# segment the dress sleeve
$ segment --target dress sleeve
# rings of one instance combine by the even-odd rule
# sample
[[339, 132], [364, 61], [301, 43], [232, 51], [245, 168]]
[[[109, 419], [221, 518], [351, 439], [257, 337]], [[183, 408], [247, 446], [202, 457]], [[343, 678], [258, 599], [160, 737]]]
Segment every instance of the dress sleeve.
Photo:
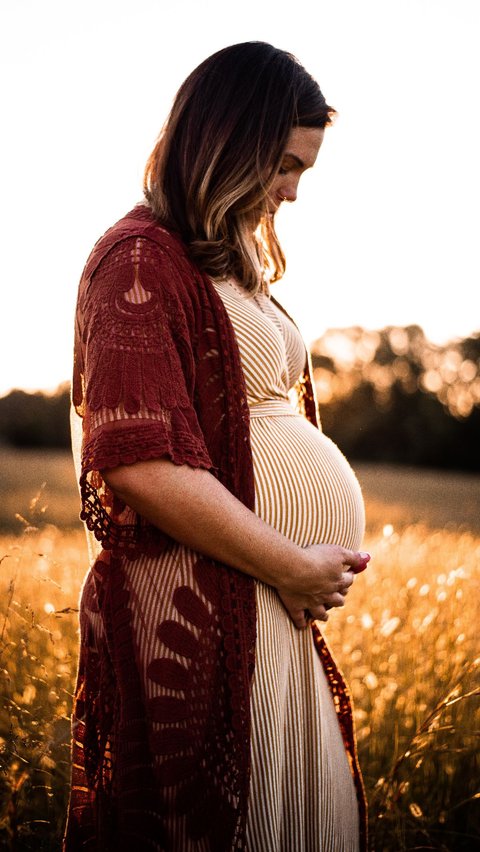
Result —
[[[77, 308], [76, 372], [81, 374], [74, 377], [74, 405], [83, 418], [82, 462], [81, 467], [82, 517], [101, 541], [115, 540], [115, 526], [128, 527], [139, 522], [128, 508], [116, 501], [100, 475], [103, 469], [147, 459], [168, 457], [175, 463], [210, 469], [212, 465], [194, 407], [195, 361], [187, 310], [179, 295], [186, 288], [179, 285], [179, 269], [174, 257], [150, 239], [129, 236], [113, 246], [81, 288]], [[117, 529], [120, 539], [125, 538], [126, 530]]]

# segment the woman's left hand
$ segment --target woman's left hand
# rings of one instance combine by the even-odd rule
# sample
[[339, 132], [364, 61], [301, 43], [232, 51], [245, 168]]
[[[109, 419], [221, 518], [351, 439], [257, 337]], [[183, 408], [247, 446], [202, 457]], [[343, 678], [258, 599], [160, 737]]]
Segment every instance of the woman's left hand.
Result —
[[338, 589], [334, 596], [331, 596], [322, 603], [318, 602], [307, 610], [303, 609], [299, 604], [297, 596], [282, 592], [277, 591], [283, 604], [297, 628], [301, 629], [307, 627], [312, 620], [318, 620], [326, 622], [328, 619], [328, 610], [338, 606], [344, 606], [346, 596], [350, 587], [353, 583], [354, 575], [354, 571], [346, 571], [342, 576]]

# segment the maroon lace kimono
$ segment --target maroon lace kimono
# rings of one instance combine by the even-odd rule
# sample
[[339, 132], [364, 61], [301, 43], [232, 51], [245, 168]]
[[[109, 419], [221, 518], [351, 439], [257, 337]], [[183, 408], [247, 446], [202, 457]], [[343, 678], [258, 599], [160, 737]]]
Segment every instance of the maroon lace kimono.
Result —
[[[253, 470], [249, 438], [249, 418], [239, 352], [231, 325], [221, 301], [208, 279], [191, 263], [179, 238], [158, 226], [147, 208], [139, 206], [107, 232], [94, 248], [81, 279], [77, 310], [73, 403], [83, 422], [81, 489], [83, 519], [103, 547], [86, 579], [82, 595], [80, 660], [73, 718], [73, 760], [71, 796], [64, 849], [68, 852], [79, 850], [156, 850], [160, 852], [224, 852], [244, 850], [249, 786], [250, 704], [249, 691], [255, 656], [255, 587], [252, 578], [180, 546], [145, 521], [111, 494], [100, 471], [120, 464], [167, 456], [176, 463], [208, 469], [250, 509], [254, 508]], [[365, 805], [355, 748], [351, 709], [345, 684], [316, 626], [313, 635], [328, 676], [357, 788], [364, 827]], [[299, 384], [299, 403], [306, 417], [316, 423], [315, 405], [308, 369]]]

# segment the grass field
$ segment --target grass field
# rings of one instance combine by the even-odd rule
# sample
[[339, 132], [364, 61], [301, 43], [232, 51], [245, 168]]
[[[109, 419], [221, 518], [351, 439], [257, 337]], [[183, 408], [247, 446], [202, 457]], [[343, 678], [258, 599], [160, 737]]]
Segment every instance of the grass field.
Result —
[[[357, 470], [366, 497], [368, 524], [365, 546], [374, 556], [368, 569], [354, 584], [345, 609], [333, 611], [325, 632], [349, 681], [355, 703], [359, 749], [370, 805], [371, 848], [377, 852], [429, 849], [463, 852], [480, 848], [479, 675], [478, 606], [480, 578], [480, 477], [358, 465]], [[0, 470], [0, 592], [0, 670], [1, 686], [0, 725], [0, 850], [59, 850], [68, 790], [69, 756], [69, 716], [76, 665], [78, 593], [87, 563], [86, 545], [78, 519], [78, 503], [71, 460], [63, 453], [36, 454], [3, 452]]]

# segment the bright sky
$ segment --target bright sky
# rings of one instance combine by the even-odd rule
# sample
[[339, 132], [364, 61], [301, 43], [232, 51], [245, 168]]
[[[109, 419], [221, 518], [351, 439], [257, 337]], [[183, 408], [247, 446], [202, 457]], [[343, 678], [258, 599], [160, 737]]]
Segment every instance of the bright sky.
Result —
[[217, 0], [2, 0], [0, 9], [1, 147], [2, 309], [0, 313], [0, 394], [14, 387], [50, 389], [70, 377], [73, 317], [78, 279], [93, 242], [140, 199], [143, 168], [179, 84], [198, 63], [219, 48], [244, 40], [265, 40], [294, 53], [319, 82], [327, 99], [340, 113], [334, 128], [329, 129], [315, 169], [303, 178], [298, 201], [282, 210], [278, 225], [288, 262], [288, 274], [275, 291], [311, 341], [332, 327], [421, 324], [432, 341], [441, 342], [480, 329], [479, 222], [480, 174], [480, 111], [477, 103], [480, 81], [480, 3], [476, 0], [277, 0], [231, 2]]

